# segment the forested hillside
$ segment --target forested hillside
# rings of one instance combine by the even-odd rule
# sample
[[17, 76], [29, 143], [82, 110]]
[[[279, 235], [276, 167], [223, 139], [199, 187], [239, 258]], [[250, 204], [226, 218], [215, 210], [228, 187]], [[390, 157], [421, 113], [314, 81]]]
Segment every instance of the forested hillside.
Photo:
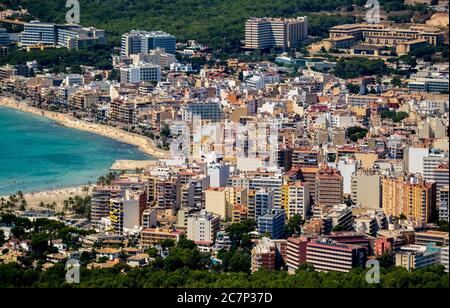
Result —
[[[367, 0], [231, 0], [80, 0], [81, 10], [81, 24], [86, 25], [93, 25], [107, 30], [110, 37], [117, 42], [119, 37], [123, 32], [131, 29], [156, 30], [164, 30], [177, 36], [179, 40], [194, 39], [212, 46], [236, 46], [243, 37], [245, 20], [252, 16], [260, 17], [264, 16], [283, 17], [296, 16], [318, 12], [325, 12], [338, 13], [339, 8], [348, 11], [353, 10], [352, 5], [363, 6]], [[20, 6], [27, 8], [34, 17], [44, 21], [64, 23], [67, 9], [65, 5], [66, 1], [58, 0], [5, 0], [1, 2], [11, 8], [16, 8]], [[333, 15], [329, 16], [315, 14], [311, 16], [311, 35], [324, 35], [330, 26], [355, 21], [352, 16]], [[381, 3], [389, 10], [399, 10], [404, 8], [403, 0], [382, 0]]]

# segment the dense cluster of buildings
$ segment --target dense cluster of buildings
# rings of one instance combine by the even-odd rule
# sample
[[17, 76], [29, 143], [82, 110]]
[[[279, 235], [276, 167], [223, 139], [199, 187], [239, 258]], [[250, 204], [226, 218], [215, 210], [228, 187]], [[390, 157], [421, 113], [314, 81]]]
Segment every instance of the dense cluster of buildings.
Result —
[[[142, 249], [159, 244], [164, 239], [177, 241], [184, 235], [202, 250], [216, 255], [219, 250], [230, 248], [231, 244], [226, 230], [229, 225], [254, 219], [257, 228], [250, 234], [253, 244], [251, 270], [286, 268], [293, 274], [302, 264], [312, 264], [317, 271], [347, 272], [373, 258], [388, 254], [394, 255], [396, 264], [410, 270], [442, 262], [448, 267], [448, 234], [435, 230], [437, 221], [448, 221], [448, 166], [449, 162], [448, 129], [449, 102], [443, 88], [435, 91], [434, 85], [427, 84], [419, 90], [421, 71], [406, 88], [392, 86], [387, 77], [368, 76], [352, 80], [341, 79], [328, 72], [301, 65], [301, 74], [294, 76], [283, 66], [270, 62], [245, 62], [230, 58], [226, 65], [205, 66], [189, 72], [178, 68], [192, 64], [175, 60], [176, 42], [174, 36], [161, 32], [130, 31], [122, 36], [121, 56], [114, 56], [113, 66], [120, 72], [120, 82], [107, 80], [110, 72], [84, 67], [81, 74], [56, 75], [39, 72], [32, 77], [21, 75], [18, 68], [8, 66], [0, 69], [0, 81], [3, 90], [25, 95], [50, 105], [61, 105], [79, 112], [90, 111], [83, 116], [91, 121], [113, 124], [139, 133], [151, 131], [155, 138], [178, 142], [164, 158], [150, 162], [138, 171], [132, 164], [127, 168], [110, 169], [118, 174], [110, 183], [96, 186], [93, 191], [90, 223], [104, 241], [125, 241], [128, 237], [139, 238], [139, 251], [126, 260], [137, 267], [148, 263], [148, 256], [142, 255]], [[443, 32], [419, 26], [400, 29], [377, 25], [358, 24], [333, 27], [330, 42], [349, 39], [349, 46], [360, 39], [370, 44], [400, 47], [421, 40], [434, 45], [443, 43]], [[292, 19], [251, 18], [246, 22], [246, 47], [254, 49], [294, 47], [308, 36], [308, 18]], [[104, 37], [100, 30], [29, 22], [21, 36], [21, 45], [48, 44], [80, 47], [85, 39], [100, 39]], [[286, 224], [299, 216], [305, 221], [300, 236], [286, 236]], [[122, 251], [106, 248], [97, 251], [99, 257], [114, 262]], [[203, 49], [186, 49], [177, 52], [209, 56]], [[448, 76], [448, 64], [438, 64], [440, 74]], [[352, 84], [362, 87], [357, 95], [348, 90]], [[392, 115], [407, 114], [401, 121], [394, 121]], [[433, 71], [437, 65], [420, 63]]]

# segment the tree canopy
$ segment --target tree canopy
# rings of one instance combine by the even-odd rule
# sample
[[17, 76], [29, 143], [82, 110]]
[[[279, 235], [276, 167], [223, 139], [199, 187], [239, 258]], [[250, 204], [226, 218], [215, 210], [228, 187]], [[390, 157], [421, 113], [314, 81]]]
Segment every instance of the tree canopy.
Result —
[[388, 68], [384, 61], [379, 59], [375, 60], [371, 60], [366, 58], [349, 58], [345, 59], [343, 58], [338, 61], [334, 71], [334, 74], [338, 77], [345, 79], [348, 79], [360, 77], [374, 75], [383, 75], [388, 73]]
[[[93, 25], [106, 30], [110, 38], [118, 44], [119, 36], [132, 29], [153, 30], [163, 30], [175, 35], [180, 40], [195, 39], [213, 47], [238, 46], [240, 41], [243, 37], [245, 20], [252, 16], [259, 17], [293, 17], [308, 14], [311, 21], [311, 34], [320, 36], [331, 26], [341, 23], [355, 22], [355, 18], [351, 16], [332, 16], [328, 14], [318, 15], [311, 13], [326, 12], [338, 12], [341, 8], [345, 9], [354, 4], [362, 7], [367, 0], [294, 0], [290, 1], [280, 0], [226, 0], [174, 0], [170, 1], [150, 0], [132, 0], [128, 1], [116, 0], [80, 0], [81, 16], [81, 23], [86, 26]], [[66, 14], [65, 1], [53, 0], [5, 0], [1, 2], [11, 8], [26, 7], [34, 17], [44, 21], [64, 23]], [[403, 0], [382, 0], [380, 4], [392, 11], [404, 8]]]
[[241, 272], [234, 272], [228, 273], [182, 268], [171, 271], [150, 266], [140, 269], [132, 269], [123, 265], [119, 265], [113, 268], [106, 269], [88, 270], [82, 267], [81, 274], [81, 283], [77, 285], [68, 285], [65, 281], [65, 275], [64, 264], [58, 264], [46, 271], [25, 269], [14, 262], [9, 264], [0, 264], [0, 288], [61, 288], [65, 287], [80, 288], [281, 288], [413, 288], [448, 288], [449, 284], [448, 277], [442, 266], [436, 266], [420, 269], [409, 273], [403, 268], [392, 267], [388, 269], [382, 269], [380, 277], [380, 284], [367, 284], [365, 277], [365, 270], [356, 268], [349, 273], [328, 273], [311, 271], [307, 267], [303, 267], [294, 275], [289, 275], [284, 271], [276, 271], [270, 272], [262, 271], [252, 274]]

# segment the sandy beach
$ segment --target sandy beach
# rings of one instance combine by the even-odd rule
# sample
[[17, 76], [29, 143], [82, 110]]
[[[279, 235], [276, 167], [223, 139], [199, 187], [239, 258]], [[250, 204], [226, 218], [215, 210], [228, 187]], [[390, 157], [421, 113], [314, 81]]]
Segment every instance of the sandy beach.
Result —
[[[87, 197], [92, 191], [94, 186], [83, 185], [85, 186], [65, 188], [55, 190], [47, 191], [32, 193], [25, 193], [24, 197], [27, 202], [27, 209], [42, 209], [40, 206], [41, 203], [48, 204], [52, 204], [55, 202], [57, 206], [55, 211], [63, 211], [64, 207], [63, 202], [68, 199], [72, 197], [73, 198], [76, 196]], [[3, 196], [3, 198], [8, 199], [10, 196]]]
[[42, 110], [19, 102], [12, 98], [4, 97], [0, 97], [0, 105], [22, 111], [45, 117], [67, 127], [79, 130], [90, 132], [138, 147], [140, 151], [149, 155], [159, 158], [168, 158], [169, 153], [158, 148], [154, 145], [152, 140], [144, 136], [139, 135], [127, 132], [117, 128], [99, 124], [84, 122], [86, 121], [79, 120], [69, 115], [60, 113]]
[[[156, 147], [150, 139], [146, 137], [124, 131], [120, 129], [103, 125], [85, 122], [77, 119], [69, 115], [49, 111], [45, 111], [19, 102], [12, 98], [4, 97], [0, 97], [0, 106], [6, 107], [48, 118], [66, 127], [84, 131], [96, 134], [138, 147], [140, 151], [157, 158], [168, 157], [168, 153]], [[86, 185], [82, 186], [39, 192], [24, 194], [29, 209], [38, 209], [41, 203], [48, 204], [57, 203], [57, 211], [63, 210], [63, 201], [76, 196], [86, 196], [87, 194], [84, 188], [89, 186]], [[88, 192], [92, 191], [92, 187], [90, 187]], [[10, 196], [3, 196], [6, 199]]]

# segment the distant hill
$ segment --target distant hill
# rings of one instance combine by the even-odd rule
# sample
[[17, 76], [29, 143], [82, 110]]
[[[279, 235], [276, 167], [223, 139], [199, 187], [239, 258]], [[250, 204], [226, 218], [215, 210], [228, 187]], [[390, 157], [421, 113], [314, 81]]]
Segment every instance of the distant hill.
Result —
[[[244, 23], [246, 19], [252, 16], [260, 17], [264, 16], [283, 17], [298, 16], [321, 11], [337, 13], [341, 10], [353, 11], [352, 4], [363, 6], [367, 0], [80, 0], [81, 10], [81, 23], [86, 26], [93, 25], [107, 30], [111, 38], [116, 42], [121, 34], [131, 29], [156, 30], [164, 30], [177, 36], [179, 40], [194, 39], [212, 46], [237, 46], [244, 35]], [[66, 11], [64, 0], [2, 0], [4, 4], [11, 8], [16, 8], [20, 6], [27, 8], [34, 17], [44, 21], [64, 23]], [[330, 26], [354, 21], [355, 17], [335, 15], [329, 16], [311, 15], [311, 35], [322, 35]], [[405, 8], [401, 0], [381, 0], [385, 5], [394, 3], [393, 10]]]

